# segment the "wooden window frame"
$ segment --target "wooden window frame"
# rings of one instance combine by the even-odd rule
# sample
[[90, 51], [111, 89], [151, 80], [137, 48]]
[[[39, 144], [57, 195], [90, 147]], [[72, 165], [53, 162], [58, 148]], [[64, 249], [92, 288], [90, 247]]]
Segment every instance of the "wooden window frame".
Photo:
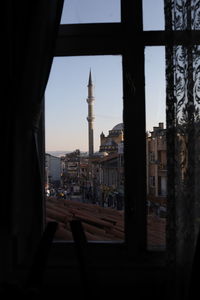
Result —
[[[124, 147], [125, 191], [125, 241], [122, 243], [89, 243], [89, 249], [95, 254], [113, 259], [124, 259], [132, 257], [138, 259], [138, 257], [150, 258], [145, 261], [152, 263], [153, 257], [158, 264], [163, 264], [166, 253], [163, 251], [147, 251], [147, 244], [146, 185], [146, 126], [145, 121], [146, 117], [145, 108], [145, 85], [144, 62], [144, 51], [146, 46], [166, 46], [179, 44], [185, 45], [198, 43], [200, 39], [200, 32], [189, 31], [143, 31], [143, 12], [141, 0], [121, 0], [121, 23], [108, 23], [60, 25], [55, 52], [55, 57], [70, 56], [99, 55], [122, 55], [123, 87], [123, 111], [124, 133], [125, 138]], [[55, 242], [53, 245], [54, 260], [58, 263], [68, 262], [66, 256], [70, 257], [73, 252], [73, 243], [59, 243]], [[133, 170], [137, 177], [135, 180], [127, 174], [133, 174]]]

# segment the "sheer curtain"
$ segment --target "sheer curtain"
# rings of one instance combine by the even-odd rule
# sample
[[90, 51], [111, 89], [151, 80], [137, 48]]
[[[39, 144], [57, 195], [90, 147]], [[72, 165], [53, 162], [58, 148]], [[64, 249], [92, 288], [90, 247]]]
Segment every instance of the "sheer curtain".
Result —
[[[200, 46], [193, 44], [191, 39], [188, 44], [167, 46], [166, 50], [167, 104], [166, 102], [167, 128], [168, 178], [168, 217], [167, 232], [168, 260], [169, 266], [173, 269], [176, 286], [177, 299], [186, 299], [190, 280], [191, 269], [199, 230], [200, 220], [200, 109]], [[165, 18], [166, 30], [175, 31], [188, 31], [200, 29], [200, 1], [192, 0], [165, 0]]]
[[37, 149], [43, 146], [38, 143], [38, 137], [42, 129], [42, 114], [44, 94], [50, 71], [53, 58], [56, 39], [60, 22], [63, 4], [63, 0], [52, 0], [16, 1], [9, 0], [4, 3], [5, 24], [5, 55], [6, 67], [3, 76], [4, 87], [6, 96], [4, 103], [4, 114], [2, 114], [4, 125], [4, 129], [2, 137], [4, 142], [3, 147], [3, 155], [8, 159], [3, 163], [4, 176], [2, 185], [3, 187], [3, 196], [1, 202], [1, 208], [0, 229], [7, 236], [9, 235], [16, 238], [16, 243], [19, 251], [22, 257], [31, 250], [35, 242], [39, 237], [42, 231], [43, 213], [43, 193], [41, 173], [41, 152]]

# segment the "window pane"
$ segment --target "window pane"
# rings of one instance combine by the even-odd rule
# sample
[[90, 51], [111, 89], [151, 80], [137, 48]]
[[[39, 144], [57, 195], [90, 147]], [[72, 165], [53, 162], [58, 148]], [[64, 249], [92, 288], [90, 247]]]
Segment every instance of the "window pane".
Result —
[[166, 29], [169, 30], [200, 30], [200, 25], [199, 18], [200, 10], [199, 1], [193, 0], [191, 1], [183, 0], [181, 1], [166, 1], [165, 6], [165, 10], [166, 12], [165, 17]]
[[170, 133], [168, 136], [168, 154], [171, 158], [168, 163], [168, 184], [171, 188], [168, 192], [169, 199], [168, 204], [169, 209], [168, 224], [168, 244], [174, 246], [174, 259], [178, 260], [180, 265], [185, 263], [185, 259], [192, 261], [195, 247], [199, 237], [200, 207], [199, 198], [200, 200], [200, 187], [199, 183], [200, 173], [200, 110], [200, 55], [200, 45], [177, 45], [166, 47], [167, 104], [167, 122]]
[[148, 245], [148, 249], [157, 248], [165, 248], [166, 215], [167, 177], [167, 158], [166, 135], [166, 127], [165, 98], [166, 100], [165, 91], [165, 58], [164, 47], [146, 47], [145, 52], [145, 64], [146, 106], [146, 127], [147, 133], [146, 142], [147, 164], [147, 219]]
[[83, 56], [81, 57], [64, 57], [54, 58], [53, 64], [45, 96], [46, 167], [46, 180], [45, 184], [47, 221], [54, 220], [59, 221], [59, 228], [56, 234], [56, 240], [72, 240], [69, 221], [73, 219], [78, 219], [82, 221], [88, 240], [109, 241], [122, 241], [124, 237], [124, 185], [123, 156], [123, 127], [122, 112], [123, 108], [122, 99], [122, 71], [121, 56]]
[[120, 0], [100, 0], [102, 1], [96, 0], [68, 0], [70, 1], [65, 0], [63, 10], [61, 21], [61, 24], [70, 24], [93, 23], [97, 23], [116, 22], [120, 22], [121, 20], [120, 4]]
[[143, 0], [143, 26], [144, 30], [164, 30], [164, 0]]

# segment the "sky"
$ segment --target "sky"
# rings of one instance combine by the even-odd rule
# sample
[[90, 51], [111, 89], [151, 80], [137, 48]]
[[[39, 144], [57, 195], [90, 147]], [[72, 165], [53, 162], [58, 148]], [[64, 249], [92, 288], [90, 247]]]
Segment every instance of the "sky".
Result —
[[[87, 86], [90, 68], [91, 69], [94, 88], [94, 114], [95, 118], [94, 123], [94, 150], [98, 152], [100, 143], [100, 135], [103, 130], [105, 135], [117, 124], [122, 122], [123, 97], [122, 88], [122, 60], [121, 56], [105, 55], [107, 56], [56, 57], [54, 58], [52, 67], [45, 94], [45, 136], [46, 152], [51, 151], [73, 151], [76, 149], [83, 151], [88, 151], [88, 140], [87, 103], [88, 90]], [[165, 122], [165, 82], [164, 73], [165, 69], [164, 62], [164, 47], [147, 47], [145, 50], [145, 82], [146, 104], [146, 116], [147, 130], [151, 131], [160, 122]], [[120, 9], [119, 0], [65, 0], [61, 22], [61, 24], [67, 24], [97, 22], [120, 22]], [[163, 11], [163, 0], [143, 0], [144, 30], [160, 30], [164, 29]]]

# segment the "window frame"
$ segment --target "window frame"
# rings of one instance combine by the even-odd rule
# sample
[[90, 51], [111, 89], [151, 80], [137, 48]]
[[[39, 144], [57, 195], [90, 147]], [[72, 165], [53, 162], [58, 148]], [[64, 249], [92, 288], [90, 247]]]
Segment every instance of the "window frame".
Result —
[[[193, 32], [169, 31], [164, 30], [160, 31], [143, 31], [143, 12], [141, 0], [121, 0], [121, 23], [69, 24], [61, 24], [56, 44], [55, 57], [70, 56], [97, 55], [122, 55], [123, 87], [123, 111], [124, 133], [125, 138], [124, 145], [125, 196], [125, 241], [122, 243], [111, 242], [111, 243], [90, 242], [88, 246], [89, 251], [91, 250], [93, 255], [115, 259], [120, 258], [122, 260], [132, 257], [137, 261], [138, 257], [147, 258], [146, 263], [152, 263], [152, 259], [160, 265], [164, 263], [166, 251], [161, 251], [147, 250], [147, 225], [146, 192], [146, 126], [145, 122], [146, 118], [145, 107], [145, 86], [144, 55], [145, 47], [150, 46], [165, 46], [169, 45], [194, 43], [199, 41], [199, 33], [194, 31]], [[70, 263], [66, 258], [66, 250], [69, 258], [73, 253], [73, 243], [67, 242], [53, 242], [53, 261], [57, 264]], [[137, 175], [137, 179], [133, 181], [132, 177], [127, 174], [132, 174], [133, 170]], [[134, 132], [134, 139], [140, 147], [136, 147], [133, 138], [133, 128], [138, 128]], [[133, 107], [132, 103], [138, 104]], [[136, 156], [137, 160], [133, 161]]]
[[[88, 247], [91, 248], [93, 253], [101, 253], [101, 257], [105, 255], [107, 257], [121, 257], [125, 258], [124, 254], [128, 254], [132, 257], [140, 255], [147, 255], [147, 251], [146, 196], [146, 165], [145, 114], [144, 67], [144, 50], [145, 38], [143, 41], [142, 22], [142, 1], [125, 0], [127, 1], [121, 1], [121, 23], [69, 24], [61, 24], [56, 44], [55, 57], [70, 56], [95, 55], [122, 55], [123, 87], [123, 111], [124, 133], [125, 137], [124, 146], [125, 194], [125, 238], [124, 242], [118, 243], [114, 242], [108, 243], [90, 242]], [[54, 242], [53, 247], [54, 251], [62, 252], [62, 248], [68, 251], [73, 250], [73, 243], [67, 242], [60, 243]], [[140, 146], [133, 155], [134, 142], [132, 140], [132, 128], [137, 128], [137, 132], [134, 133], [134, 138]], [[133, 182], [132, 177], [127, 175], [133, 171], [138, 174], [137, 179]], [[134, 108], [132, 102], [137, 104]], [[138, 157], [135, 162], [133, 157]], [[131, 42], [137, 40], [137, 44]], [[131, 192], [134, 190], [134, 198]], [[141, 160], [145, 163], [141, 165]], [[137, 59], [133, 59], [136, 55]], [[137, 100], [140, 96], [140, 101]]]

